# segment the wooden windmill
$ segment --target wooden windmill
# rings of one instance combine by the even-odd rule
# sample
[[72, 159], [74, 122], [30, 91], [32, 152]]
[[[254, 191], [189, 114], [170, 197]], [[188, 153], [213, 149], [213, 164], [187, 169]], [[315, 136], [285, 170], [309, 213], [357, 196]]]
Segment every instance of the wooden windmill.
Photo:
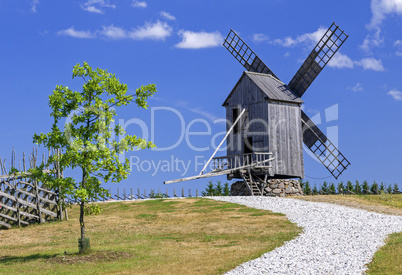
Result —
[[[164, 182], [168, 183], [226, 174], [230, 178], [239, 178], [244, 180], [253, 195], [261, 194], [262, 187], [269, 178], [304, 178], [303, 142], [333, 176], [337, 179], [350, 164], [346, 158], [300, 108], [302, 103], [301, 97], [348, 37], [334, 22], [316, 45], [288, 85], [284, 84], [261, 60], [233, 30], [230, 31], [223, 45], [246, 69], [222, 105], [226, 108], [227, 128], [227, 133], [223, 141], [227, 138], [227, 156], [221, 157], [213, 157], [219, 148], [215, 151], [198, 176]], [[213, 170], [204, 174], [205, 169], [211, 160], [213, 164]]]

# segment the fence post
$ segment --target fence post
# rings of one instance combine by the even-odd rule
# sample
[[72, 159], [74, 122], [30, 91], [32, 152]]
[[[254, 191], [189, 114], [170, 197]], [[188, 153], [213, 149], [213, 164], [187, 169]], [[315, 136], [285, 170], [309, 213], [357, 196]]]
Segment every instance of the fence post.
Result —
[[182, 187], [182, 197], [184, 198], [185, 197], [184, 194], [184, 187]]
[[169, 197], [168, 193], [168, 189], [166, 189], [166, 197]]
[[17, 193], [18, 186], [14, 178], [13, 182], [14, 180], [14, 187], [15, 189], [13, 190], [15, 199], [15, 205], [17, 212], [16, 211], [18, 227], [22, 226], [21, 225], [20, 214], [20, 206], [19, 201], [20, 193]]
[[39, 221], [37, 222], [42, 223], [42, 215], [40, 205], [39, 191], [38, 182], [35, 180], [32, 181], [35, 187], [35, 194], [37, 210], [37, 216], [39, 217]]
[[196, 197], [200, 196], [198, 194], [198, 189], [196, 189]]

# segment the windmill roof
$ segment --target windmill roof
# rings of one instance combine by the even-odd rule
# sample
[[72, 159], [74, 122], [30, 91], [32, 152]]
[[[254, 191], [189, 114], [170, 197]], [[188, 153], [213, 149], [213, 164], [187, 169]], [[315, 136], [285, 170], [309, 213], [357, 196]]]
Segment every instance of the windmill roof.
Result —
[[[245, 71], [239, 81], [245, 76], [248, 76], [261, 90], [271, 100], [284, 102], [295, 103], [299, 104], [304, 103], [301, 98], [296, 95], [288, 86], [281, 81], [274, 77], [268, 74], [258, 73], [253, 72]], [[227, 100], [235, 89], [237, 84], [227, 98], [224, 103], [225, 104]]]

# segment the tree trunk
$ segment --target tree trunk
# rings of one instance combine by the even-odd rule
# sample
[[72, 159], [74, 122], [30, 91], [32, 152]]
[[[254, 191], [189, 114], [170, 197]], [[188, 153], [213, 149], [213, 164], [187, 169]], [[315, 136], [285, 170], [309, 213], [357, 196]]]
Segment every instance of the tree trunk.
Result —
[[[89, 239], [85, 237], [85, 229], [84, 214], [85, 200], [82, 200], [80, 204], [80, 218], [79, 220], [80, 224], [81, 238], [78, 240], [79, 244], [79, 254], [87, 254], [91, 251]], [[82, 188], [85, 188], [86, 173], [86, 169], [82, 169], [83, 174], [82, 179]]]
[[84, 239], [85, 237], [85, 230], [84, 213], [84, 202], [83, 200], [80, 204], [80, 223], [81, 235], [81, 239]]

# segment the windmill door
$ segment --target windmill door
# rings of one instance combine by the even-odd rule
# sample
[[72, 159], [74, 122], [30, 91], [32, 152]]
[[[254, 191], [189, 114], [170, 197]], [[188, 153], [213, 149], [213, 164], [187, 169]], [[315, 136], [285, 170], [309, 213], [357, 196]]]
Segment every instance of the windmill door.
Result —
[[245, 165], [249, 165], [252, 161], [253, 145], [253, 141], [252, 136], [251, 136], [244, 138], [244, 146], [243, 144], [244, 151], [243, 151], [245, 155], [244, 158]]

